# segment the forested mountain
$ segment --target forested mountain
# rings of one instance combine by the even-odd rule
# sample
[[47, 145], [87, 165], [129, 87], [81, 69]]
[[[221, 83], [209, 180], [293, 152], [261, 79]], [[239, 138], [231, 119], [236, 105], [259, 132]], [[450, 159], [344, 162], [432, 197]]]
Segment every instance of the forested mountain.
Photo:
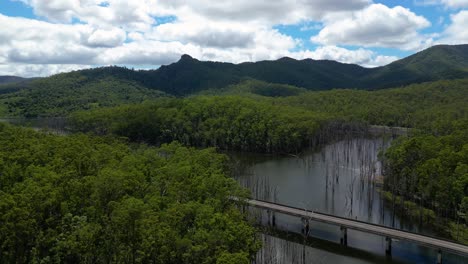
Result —
[[[55, 89], [60, 86], [60, 79], [75, 79], [76, 83], [81, 83], [84, 79], [91, 82], [102, 78], [112, 78], [117, 82], [122, 81], [135, 83], [139, 86], [154, 90], [159, 90], [172, 95], [181, 96], [192, 94], [206, 90], [220, 89], [230, 85], [236, 84], [244, 80], [252, 79], [271, 83], [291, 85], [309, 90], [327, 90], [335, 88], [351, 88], [371, 90], [445, 79], [455, 79], [468, 77], [468, 45], [438, 45], [382, 67], [372, 68], [365, 68], [357, 65], [340, 63], [335, 61], [306, 59], [301, 61], [290, 58], [283, 58], [273, 61], [248, 62], [239, 64], [205, 61], [200, 61], [184, 54], [178, 62], [152, 70], [134, 70], [115, 66], [90, 69], [61, 74], [43, 79], [39, 83], [48, 83], [48, 87]], [[37, 82], [33, 82], [29, 85], [33, 89], [37, 87]], [[7, 91], [15, 91], [13, 88]]]
[[[114, 106], [127, 103], [140, 103], [144, 101], [157, 98], [165, 94], [157, 90], [152, 90], [144, 87], [133, 81], [120, 79], [110, 76], [95, 77], [91, 78], [83, 75], [79, 72], [73, 72], [71, 73], [59, 74], [51, 77], [35, 80], [28, 84], [16, 85], [8, 85], [0, 86], [0, 116], [22, 116], [26, 117], [49, 116], [63, 116], [74, 111], [91, 109], [99, 107]], [[7, 89], [17, 89], [10, 93], [6, 93]], [[5, 91], [2, 96], [2, 86]]]
[[416, 83], [446, 79], [454, 79], [468, 77], [468, 45], [438, 45], [425, 50], [403, 59], [394, 62], [382, 67], [372, 69], [371, 72], [362, 79], [363, 87], [372, 89], [379, 88], [386, 88], [398, 86], [405, 84]]
[[183, 96], [201, 93], [206, 94], [251, 94], [270, 97], [293, 96], [303, 93], [308, 90], [326, 90], [334, 88], [356, 88], [372, 90], [387, 87], [397, 87], [408, 83], [468, 77], [468, 45], [449, 46], [445, 45], [433, 47], [383, 67], [368, 69], [356, 65], [339, 63], [334, 61], [298, 60], [283, 58], [278, 60], [236, 64], [216, 62], [202, 62], [184, 54], [176, 63], [153, 70], [145, 71], [113, 66], [64, 73], [45, 78], [0, 85], [0, 116], [23, 116], [27, 117], [44, 116], [62, 116], [77, 110], [83, 110], [132, 103], [138, 103], [165, 95]]
[[16, 76], [0, 76], [0, 84], [16, 83], [28, 80], [27, 78], [24, 78]]
[[453, 46], [442, 45], [435, 46], [406, 58], [392, 63], [386, 66], [375, 68], [365, 68], [357, 65], [340, 63], [335, 61], [306, 59], [301, 61], [290, 58], [284, 58], [274, 61], [263, 61], [252, 63], [235, 64], [215, 62], [202, 62], [185, 55], [176, 63], [167, 66], [163, 66], [158, 70], [139, 73], [147, 76], [144, 85], [153, 87], [175, 95], [188, 94], [198, 91], [213, 88], [221, 88], [247, 78], [259, 80], [271, 83], [286, 84], [305, 88], [309, 90], [325, 90], [336, 88], [376, 89], [393, 87], [416, 83], [445, 79], [452, 79], [468, 77], [468, 45], [459, 45]]
[[172, 94], [179, 95], [191, 94], [202, 90], [225, 87], [225, 86], [237, 83], [245, 79], [254, 79], [272, 83], [285, 84], [301, 87], [311, 90], [325, 90], [338, 87], [344, 87], [351, 88], [358, 87], [358, 83], [356, 77], [362, 76], [366, 73], [366, 69], [357, 65], [345, 64], [333, 61], [318, 61], [310, 59], [304, 60], [297, 60], [289, 58], [284, 58], [274, 61], [263, 61], [252, 63], [246, 63], [236, 64], [216, 62], [203, 62], [195, 59], [185, 54], [178, 62], [167, 66], [163, 66], [158, 70], [146, 72], [148, 76], [146, 86], [152, 85], [158, 89]]
[[309, 90], [325, 90], [336, 88], [376, 89], [400, 86], [415, 83], [445, 79], [452, 79], [468, 77], [468, 45], [438, 45], [383, 67], [373, 68], [365, 68], [357, 65], [340, 63], [335, 61], [306, 59], [301, 61], [290, 58], [283, 58], [273, 61], [248, 62], [239, 64], [205, 61], [200, 61], [184, 54], [178, 62], [149, 71], [134, 71], [127, 69], [114, 67], [86, 70], [81, 73], [91, 77], [109, 75], [123, 79], [130, 79], [137, 82], [146, 87], [163, 91], [175, 95], [183, 95], [192, 94], [203, 90], [226, 87], [246, 79], [254, 79], [271, 83], [285, 84], [305, 88]]

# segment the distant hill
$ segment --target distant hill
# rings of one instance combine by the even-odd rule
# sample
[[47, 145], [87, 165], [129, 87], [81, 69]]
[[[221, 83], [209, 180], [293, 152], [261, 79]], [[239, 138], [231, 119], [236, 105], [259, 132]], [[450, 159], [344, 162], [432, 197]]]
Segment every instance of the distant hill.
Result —
[[0, 76], [0, 85], [2, 84], [6, 84], [22, 82], [28, 80], [28, 78], [24, 78], [16, 76]]
[[248, 62], [239, 64], [205, 61], [200, 61], [184, 54], [178, 62], [161, 67], [155, 70], [143, 70], [135, 71], [130, 69], [114, 66], [83, 70], [66, 74], [81, 76], [91, 79], [110, 77], [122, 80], [135, 82], [144, 87], [162, 91], [172, 95], [181, 96], [192, 94], [205, 90], [223, 88], [240, 82], [247, 79], [253, 79], [269, 83], [285, 84], [312, 90], [326, 90], [336, 88], [375, 89], [394, 87], [415, 83], [445, 79], [454, 79], [468, 77], [468, 45], [438, 45], [382, 67], [372, 68], [365, 68], [358, 65], [348, 64], [327, 60], [297, 60], [290, 58], [283, 58], [273, 61]]
[[10, 83], [0, 85], [0, 114], [30, 116], [43, 115], [60, 115], [74, 110], [87, 109], [103, 106], [111, 106], [126, 103], [136, 103], [166, 95], [183, 96], [200, 93], [213, 94], [237, 94], [247, 92], [252, 94], [272, 97], [297, 95], [307, 90], [317, 91], [338, 88], [348, 88], [366, 90], [380, 89], [438, 80], [468, 78], [468, 45], [438, 45], [384, 66], [375, 68], [366, 68], [356, 65], [327, 60], [322, 60], [282, 58], [274, 61], [249, 62], [237, 64], [196, 60], [188, 55], [183, 55], [178, 62], [152, 70], [134, 70], [116, 66], [96, 68], [58, 74], [50, 77], [38, 79], [27, 79], [11, 76], [1, 76], [0, 80]]
[[141, 79], [145, 81], [144, 86], [151, 86], [171, 94], [180, 95], [191, 94], [203, 90], [215, 88], [219, 88], [238, 83], [242, 80], [247, 79], [255, 79], [270, 83], [286, 84], [305, 88], [311, 90], [320, 90], [329, 89], [337, 87], [357, 87], [358, 83], [355, 81], [355, 77], [363, 75], [366, 69], [357, 65], [345, 64], [333, 61], [317, 61], [309, 59], [300, 61], [289, 58], [284, 58], [274, 61], [263, 61], [252, 63], [246, 63], [236, 64], [216, 62], [204, 62], [194, 59], [185, 54], [179, 61], [170, 65], [161, 67], [159, 70], [145, 72], [146, 78]]
[[132, 103], [139, 103], [166, 95], [162, 92], [149, 89], [129, 80], [117, 79], [111, 76], [106, 76], [91, 78], [82, 75], [79, 71], [74, 72], [59, 74], [47, 78], [43, 78], [31, 81], [25, 85], [22, 83], [5, 85], [5, 91], [7, 87], [20, 89], [9, 93], [2, 93], [2, 87], [0, 84], [0, 116], [22, 116], [26, 117], [49, 116], [62, 116], [74, 111], [91, 109], [99, 107], [113, 106]]
[[468, 77], [468, 45], [437, 45], [403, 59], [396, 61], [385, 66], [372, 69], [369, 72], [361, 81], [364, 88], [386, 88], [399, 86], [407, 84], [446, 79], [455, 79]]

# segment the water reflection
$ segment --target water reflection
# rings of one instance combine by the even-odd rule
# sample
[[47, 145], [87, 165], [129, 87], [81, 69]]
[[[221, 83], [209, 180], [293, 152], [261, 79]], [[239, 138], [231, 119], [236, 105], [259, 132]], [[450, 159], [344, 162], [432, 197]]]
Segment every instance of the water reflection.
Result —
[[[238, 168], [236, 179], [244, 186], [250, 189], [254, 198], [335, 215], [430, 235], [435, 235], [431, 229], [418, 222], [396, 216], [389, 205], [382, 200], [378, 191], [382, 173], [382, 166], [378, 158], [379, 152], [387, 148], [392, 140], [389, 136], [374, 138], [353, 136], [343, 138], [318, 150], [296, 156], [281, 157], [277, 156], [247, 155], [237, 156]], [[408, 261], [412, 263], [431, 263], [436, 261], [436, 251], [409, 243], [396, 240], [393, 244], [393, 261]], [[384, 238], [350, 230], [348, 234], [348, 246], [360, 249], [383, 255], [385, 251], [385, 243]], [[334, 242], [339, 242], [340, 234], [338, 227], [314, 222], [311, 228], [311, 236]], [[303, 227], [300, 219], [280, 214], [275, 215], [277, 227], [282, 230], [287, 230], [300, 233]], [[468, 263], [468, 259], [464, 259], [458, 256], [444, 255], [444, 263]], [[280, 247], [276, 255], [287, 256]], [[266, 225], [268, 218], [264, 213], [261, 218]], [[257, 259], [259, 263], [277, 263], [267, 261]], [[319, 258], [307, 263], [320, 263]], [[264, 247], [271, 247], [269, 239]], [[278, 263], [301, 263], [303, 262], [287, 262]]]

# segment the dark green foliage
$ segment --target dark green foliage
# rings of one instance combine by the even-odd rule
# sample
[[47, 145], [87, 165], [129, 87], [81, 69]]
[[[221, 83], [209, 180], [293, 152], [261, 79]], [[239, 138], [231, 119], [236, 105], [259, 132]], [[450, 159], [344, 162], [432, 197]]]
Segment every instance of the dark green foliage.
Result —
[[371, 88], [384, 88], [395, 87], [401, 85], [446, 79], [451, 79], [464, 78], [468, 77], [468, 45], [438, 45], [425, 50], [403, 59], [394, 62], [386, 66], [377, 68], [363, 79], [363, 87]]
[[[184, 99], [167, 99], [141, 105], [131, 105], [78, 113], [73, 116], [73, 126], [80, 131], [92, 131], [98, 134], [111, 133], [127, 137], [134, 141], [142, 141], [158, 144], [177, 140], [187, 145], [200, 147], [213, 146], [223, 149], [262, 152], [298, 152], [315, 144], [320, 131], [328, 125], [336, 122], [361, 123], [380, 125], [412, 127], [435, 134], [448, 133], [453, 130], [451, 121], [461, 119], [468, 113], [466, 101], [468, 80], [455, 80], [421, 84], [402, 88], [377, 91], [339, 90], [320, 92], [304, 92], [298, 95], [281, 98], [273, 98], [258, 96], [197, 96]], [[226, 88], [223, 93], [241, 93], [256, 91], [256, 87], [270, 87], [267, 84], [255, 81], [248, 81], [240, 85]]]
[[328, 90], [334, 88], [378, 89], [444, 79], [468, 78], [468, 45], [458, 45], [454, 46], [438, 45], [386, 66], [375, 68], [364, 68], [357, 65], [340, 63], [335, 61], [306, 59], [301, 61], [289, 58], [284, 58], [274, 61], [263, 61], [252, 63], [235, 64], [215, 62], [201, 62], [185, 54], [179, 62], [163, 67], [157, 70], [144, 72], [136, 72], [134, 76], [140, 78], [143, 85], [161, 90], [173, 95], [186, 95], [209, 89], [217, 89], [238, 83], [246, 78], [254, 79], [270, 83], [285, 84], [304, 88], [310, 90]]
[[256, 95], [270, 97], [281, 97], [294, 96], [299, 95], [307, 91], [306, 89], [300, 88], [294, 86], [281, 84], [272, 83], [268, 83], [256, 80], [245, 80], [240, 83], [235, 85], [231, 85], [221, 89], [216, 89], [208, 90], [200, 92], [200, 94], [207, 95], [245, 95], [250, 93]]
[[[238, 64], [215, 62], [205, 62], [194, 59], [184, 54], [178, 62], [152, 70], [133, 70], [116, 66], [91, 69], [62, 74], [44, 79], [51, 90], [66, 88], [71, 88], [67, 86], [63, 87], [63, 80], [75, 80], [74, 86], [84, 82], [96, 82], [110, 78], [114, 81], [114, 85], [126, 85], [130, 83], [135, 86], [162, 91], [168, 94], [178, 96], [185, 96], [212, 89], [220, 89], [230, 85], [235, 85], [247, 79], [252, 79], [274, 84], [281, 84], [300, 87], [310, 90], [327, 90], [335, 88], [351, 88], [371, 90], [445, 79], [468, 78], [468, 45], [458, 45], [454, 46], [440, 45], [431, 48], [385, 66], [376, 68], [364, 68], [357, 65], [340, 63], [335, 61], [306, 59], [300, 60], [285, 58], [274, 61], [265, 61]], [[284, 96], [284, 86], [277, 95], [276, 89], [259, 90], [258, 94], [272, 96]], [[34, 90], [36, 84], [30, 84]]]
[[298, 152], [312, 145], [319, 130], [328, 118], [326, 114], [316, 114], [312, 112], [284, 106], [279, 107], [267, 101], [260, 101], [238, 96], [211, 97], [200, 96], [183, 99], [166, 99], [144, 104], [123, 106], [107, 109], [102, 109], [77, 113], [72, 116], [72, 126], [78, 131], [92, 131], [98, 134], [110, 133], [127, 137], [133, 141], [143, 141], [153, 144], [160, 144], [176, 140], [186, 145], [203, 147], [212, 146], [227, 150], [262, 152]]
[[410, 200], [419, 199], [427, 206], [434, 207], [443, 213], [448, 212], [448, 216], [456, 218], [456, 209], [464, 206], [461, 201], [468, 199], [468, 119], [461, 123], [454, 125], [455, 131], [447, 135], [442, 136], [424, 135], [419, 135], [408, 138], [403, 138], [394, 143], [385, 153], [385, 184], [387, 189]]
[[283, 105], [300, 107], [311, 111], [329, 113], [349, 121], [365, 122], [369, 124], [418, 128], [436, 134], [446, 133], [451, 127], [451, 121], [466, 118], [468, 114], [468, 79], [441, 81], [412, 85], [400, 88], [375, 91], [343, 90], [304, 93], [298, 96], [277, 99], [276, 102]]
[[145, 88], [133, 82], [119, 80], [111, 77], [101, 78], [89, 78], [79, 72], [72, 72], [74, 73], [61, 74], [31, 82], [28, 89], [23, 89], [19, 92], [2, 95], [0, 102], [6, 104], [7, 111], [4, 115], [13, 116], [35, 117], [40, 116], [63, 116], [73, 111], [91, 109], [106, 106], [112, 106], [119, 105], [123, 103], [137, 103], [156, 98], [162, 95], [163, 93]]
[[[0, 123], [0, 263], [245, 263], [258, 249], [254, 229], [244, 221], [244, 217], [229, 199], [229, 195], [244, 196], [244, 191], [231, 179], [224, 175], [226, 157], [215, 153], [213, 149], [197, 150], [183, 147], [176, 143], [156, 148], [141, 145], [132, 147], [110, 138], [101, 138], [82, 135], [58, 136], [35, 132], [29, 129], [11, 127]], [[236, 262], [226, 262], [226, 258], [232, 258]]]
[[21, 90], [22, 89], [28, 88], [28, 86], [27, 85], [13, 84], [0, 84], [0, 95], [11, 93], [13, 93]]

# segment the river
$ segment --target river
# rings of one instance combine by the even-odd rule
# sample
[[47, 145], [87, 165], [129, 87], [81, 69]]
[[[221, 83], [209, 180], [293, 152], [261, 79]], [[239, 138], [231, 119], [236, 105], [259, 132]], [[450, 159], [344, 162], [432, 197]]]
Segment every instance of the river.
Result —
[[[313, 211], [317, 211], [424, 234], [440, 236], [430, 229], [408, 219], [399, 217], [393, 214], [390, 206], [385, 204], [379, 193], [378, 181], [381, 175], [381, 164], [378, 158], [379, 152], [387, 148], [393, 139], [389, 136], [361, 136], [354, 134], [345, 136], [314, 151], [310, 151], [297, 156], [281, 156], [243, 153], [230, 153], [236, 169], [235, 177], [240, 184], [251, 190], [253, 198], [265, 200]], [[276, 227], [279, 231], [259, 234], [264, 246], [256, 255], [256, 264], [267, 263], [289, 263], [293, 264], [312, 263], [348, 263], [352, 264], [369, 263], [435, 263], [437, 251], [402, 241], [393, 241], [392, 246], [392, 258], [385, 257], [385, 242], [383, 237], [377, 236], [348, 229], [348, 247], [339, 246], [340, 232], [338, 227], [320, 223], [311, 223], [309, 238], [305, 239], [301, 236], [302, 224], [299, 218], [276, 214]], [[65, 134], [65, 118], [39, 118], [37, 119], [0, 119], [0, 122], [7, 122], [31, 127], [35, 129], [45, 129], [54, 133]], [[443, 252], [443, 263], [468, 263], [468, 258], [450, 254]], [[262, 222], [266, 225], [266, 214], [259, 214]]]
[[[335, 215], [392, 227], [428, 235], [438, 235], [431, 229], [405, 218], [398, 217], [392, 213], [391, 207], [382, 200], [379, 191], [382, 172], [378, 154], [390, 145], [391, 137], [353, 136], [344, 137], [317, 150], [295, 156], [273, 156], [250, 154], [234, 154], [233, 157], [239, 169], [235, 177], [244, 186], [251, 190], [253, 198]], [[403, 241], [392, 241], [392, 259], [385, 257], [385, 238], [352, 230], [348, 230], [348, 247], [357, 249], [353, 251], [334, 244], [340, 241], [340, 231], [338, 227], [325, 224], [312, 222], [310, 234], [312, 242], [305, 246], [301, 239], [295, 241], [285, 240], [284, 236], [262, 234], [263, 247], [257, 256], [257, 263], [430, 263], [435, 263], [437, 251]], [[302, 233], [302, 224], [299, 218], [276, 214], [276, 227], [280, 230]], [[468, 259], [443, 252], [443, 263], [468, 263]], [[265, 225], [267, 220], [266, 214], [257, 213]]]

